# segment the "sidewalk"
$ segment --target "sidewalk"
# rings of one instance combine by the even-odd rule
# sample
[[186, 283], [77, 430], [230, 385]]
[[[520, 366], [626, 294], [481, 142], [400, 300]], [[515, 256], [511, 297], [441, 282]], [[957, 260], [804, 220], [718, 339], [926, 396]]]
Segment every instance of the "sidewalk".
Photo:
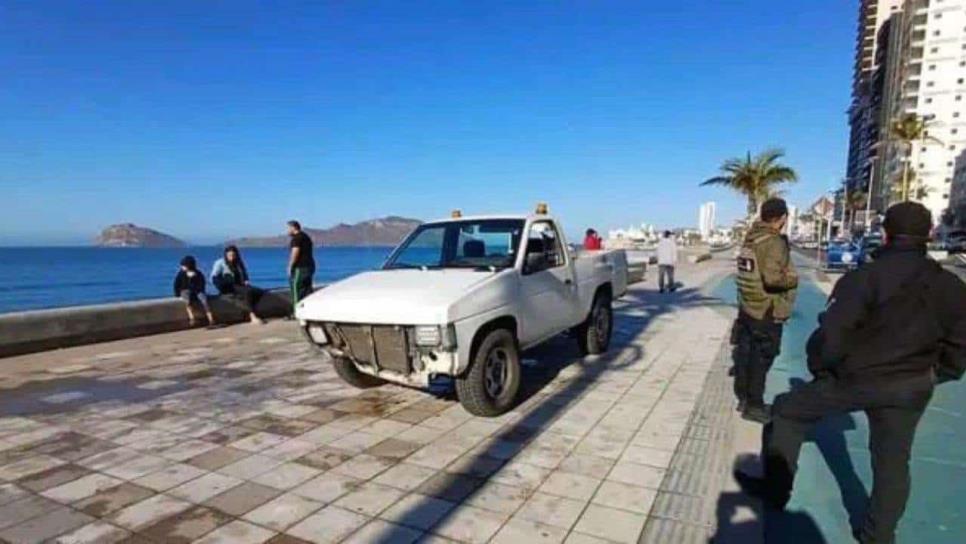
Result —
[[680, 266], [679, 278], [686, 286], [672, 296], [654, 294], [654, 278], [632, 291], [618, 307], [614, 343], [608, 356], [579, 358], [572, 339], [562, 337], [525, 355], [525, 400], [516, 410], [496, 420], [471, 417], [452, 399], [390, 385], [363, 392], [344, 385], [287, 323], [170, 334], [2, 360], [0, 378], [0, 539], [11, 542], [36, 542], [59, 536], [58, 542], [451, 542], [684, 542], [684, 533], [704, 542], [715, 530], [717, 493], [731, 467], [718, 450], [728, 437], [727, 391], [720, 384], [707, 388], [725, 368], [722, 352], [731, 312], [697, 287], [730, 269], [730, 260]]

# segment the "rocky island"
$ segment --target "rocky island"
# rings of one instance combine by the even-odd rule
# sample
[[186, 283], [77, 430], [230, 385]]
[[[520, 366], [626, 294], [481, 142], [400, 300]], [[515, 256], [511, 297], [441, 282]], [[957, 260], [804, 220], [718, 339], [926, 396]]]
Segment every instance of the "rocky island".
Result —
[[[310, 236], [314, 243], [326, 246], [381, 247], [397, 245], [400, 241], [422, 222], [415, 219], [393, 216], [383, 217], [352, 224], [341, 223], [332, 227], [323, 229], [311, 228], [303, 226], [303, 230]], [[227, 241], [225, 245], [232, 244], [244, 247], [279, 247], [288, 245], [288, 237], [283, 235], [264, 237], [248, 237]]]
[[149, 228], [142, 227], [129, 223], [110, 225], [104, 229], [95, 240], [95, 245], [99, 247], [133, 247], [156, 248], [173, 248], [186, 247], [186, 243], [176, 238]]

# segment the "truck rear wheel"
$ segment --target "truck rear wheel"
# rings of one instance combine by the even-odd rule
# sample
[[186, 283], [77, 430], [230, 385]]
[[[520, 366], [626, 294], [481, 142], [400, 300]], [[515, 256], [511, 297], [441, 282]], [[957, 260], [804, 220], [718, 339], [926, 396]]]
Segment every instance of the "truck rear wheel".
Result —
[[342, 357], [333, 357], [332, 360], [333, 367], [340, 378], [347, 383], [358, 388], [371, 388], [380, 386], [386, 383], [384, 380], [364, 373], [358, 370], [353, 362], [349, 359]]
[[613, 316], [610, 295], [605, 292], [600, 292], [595, 298], [590, 313], [585, 322], [580, 325], [577, 330], [577, 339], [579, 349], [582, 355], [604, 353], [608, 350], [613, 326]]
[[495, 329], [487, 334], [480, 343], [474, 355], [469, 369], [460, 377], [456, 378], [456, 392], [461, 403], [468, 412], [477, 416], [492, 417], [505, 413], [513, 407], [520, 384], [521, 373], [519, 356], [515, 339], [512, 333], [505, 329]]

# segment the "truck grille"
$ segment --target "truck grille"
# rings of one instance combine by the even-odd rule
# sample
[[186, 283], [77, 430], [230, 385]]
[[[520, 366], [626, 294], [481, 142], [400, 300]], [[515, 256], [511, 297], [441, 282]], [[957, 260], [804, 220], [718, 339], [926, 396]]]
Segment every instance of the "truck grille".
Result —
[[347, 353], [358, 362], [380, 369], [385, 369], [406, 375], [411, 372], [411, 363], [409, 353], [409, 341], [407, 329], [403, 327], [390, 325], [362, 325], [329, 323], [324, 326], [326, 333], [335, 347]]

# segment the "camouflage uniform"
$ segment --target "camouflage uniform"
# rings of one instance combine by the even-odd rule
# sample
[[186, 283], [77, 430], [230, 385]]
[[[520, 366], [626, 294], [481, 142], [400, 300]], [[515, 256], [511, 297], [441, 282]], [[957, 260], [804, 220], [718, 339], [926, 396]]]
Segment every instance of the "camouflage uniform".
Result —
[[754, 224], [746, 236], [737, 260], [738, 268], [736, 282], [738, 290], [739, 314], [732, 333], [733, 355], [735, 370], [734, 391], [742, 407], [764, 407], [763, 397], [767, 373], [780, 351], [783, 322], [791, 316], [796, 296], [798, 277], [792, 264], [789, 245], [787, 241], [777, 230], [760, 220]]

